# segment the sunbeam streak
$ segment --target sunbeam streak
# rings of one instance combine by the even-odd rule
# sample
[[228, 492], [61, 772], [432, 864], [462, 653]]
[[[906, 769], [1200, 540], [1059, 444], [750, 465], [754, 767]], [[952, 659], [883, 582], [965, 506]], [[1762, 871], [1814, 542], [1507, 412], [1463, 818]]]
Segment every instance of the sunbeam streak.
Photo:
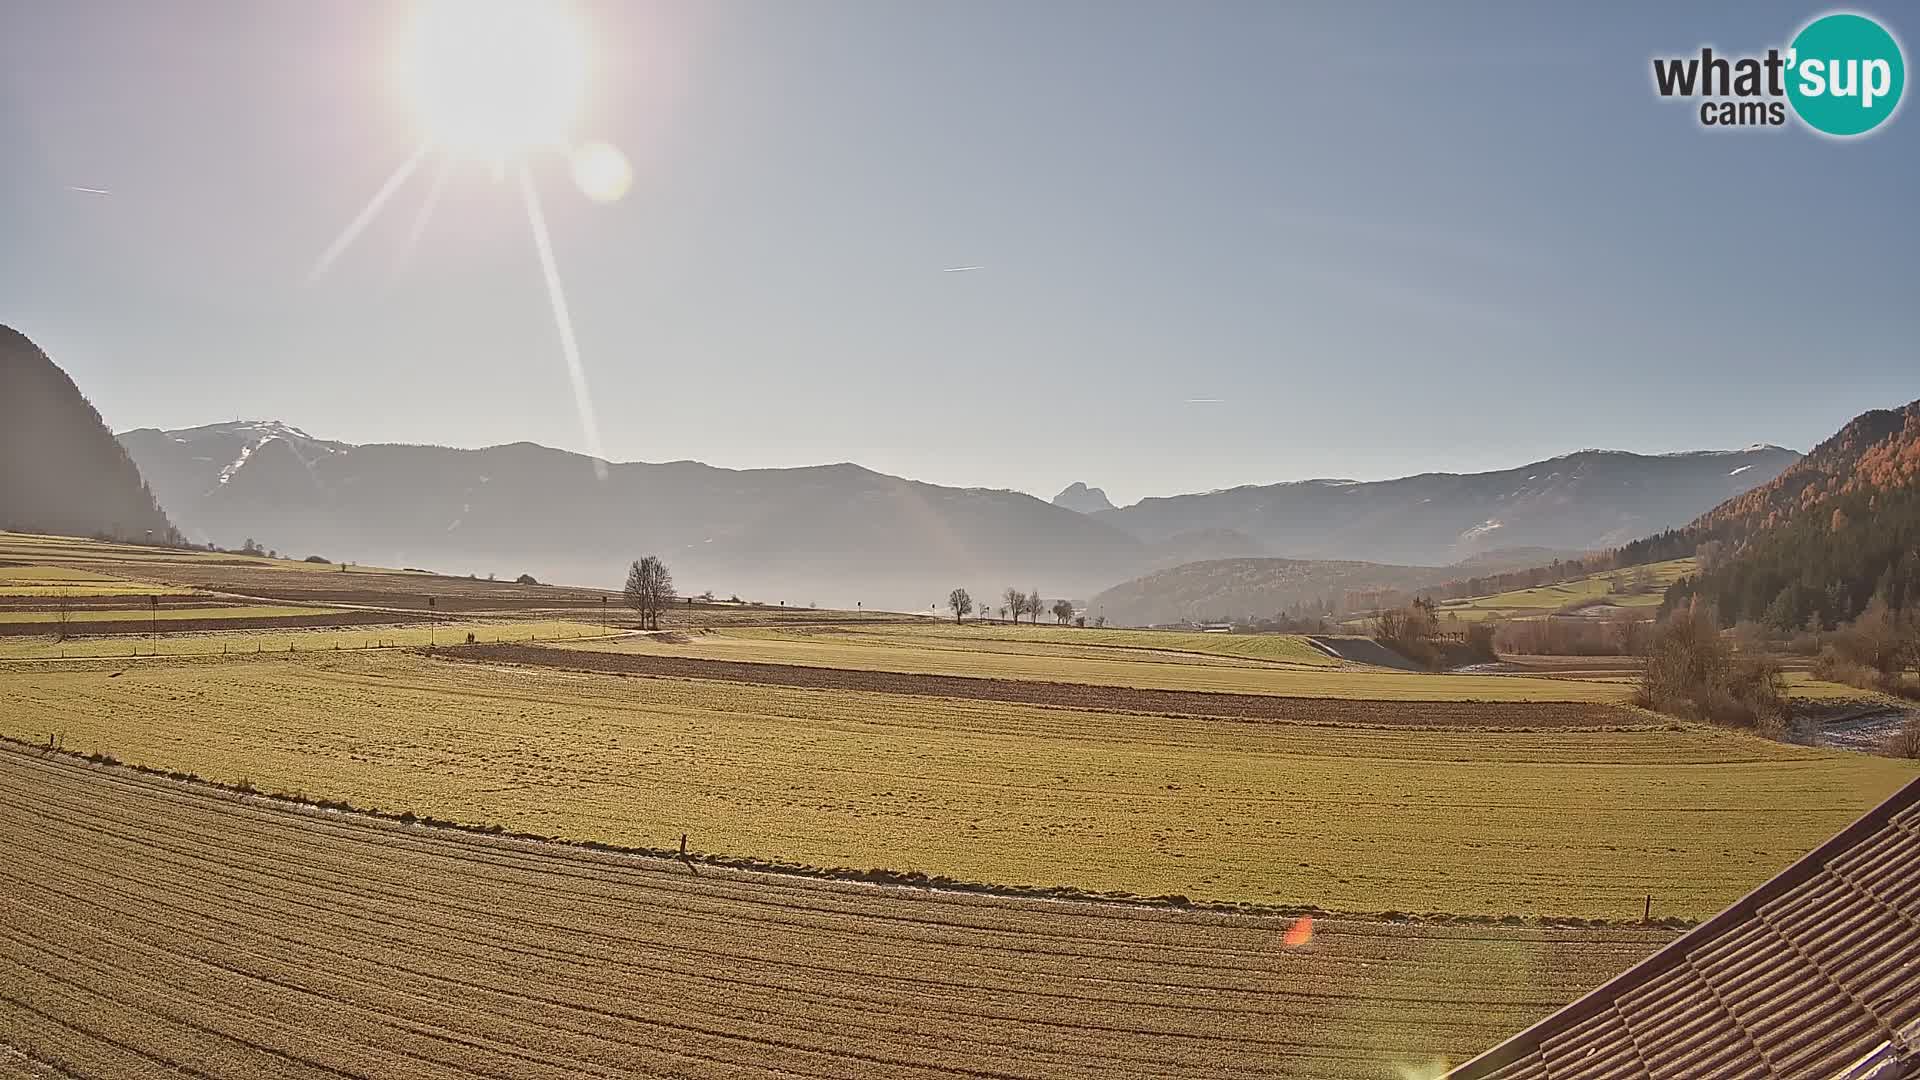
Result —
[[449, 161], [443, 158], [435, 174], [425, 199], [418, 210], [409, 231], [395, 257], [393, 268], [396, 273], [408, 263], [436, 207], [448, 176], [450, 165]]
[[319, 258], [308, 275], [308, 284], [318, 280], [347, 249], [415, 170], [428, 152], [429, 146], [423, 143], [408, 159], [399, 166], [356, 217], [348, 225], [334, 242]]
[[585, 376], [543, 212], [526, 166], [523, 162], [517, 164], [516, 171], [536, 245], [588, 449], [593, 458], [596, 477], [605, 480], [607, 468]]

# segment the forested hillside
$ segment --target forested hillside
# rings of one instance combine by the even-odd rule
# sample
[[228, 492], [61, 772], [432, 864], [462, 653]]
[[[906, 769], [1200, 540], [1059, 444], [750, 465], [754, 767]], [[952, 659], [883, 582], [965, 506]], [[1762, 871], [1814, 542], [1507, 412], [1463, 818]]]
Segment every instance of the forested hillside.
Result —
[[144, 483], [137, 468], [70, 377], [28, 338], [10, 327], [0, 326], [0, 528], [70, 535], [102, 535], [136, 541], [171, 539], [173, 529]]
[[1774, 480], [1721, 505], [1688, 526], [1625, 546], [1620, 553], [1622, 563], [1647, 562], [1701, 551], [1703, 571], [1697, 578], [1676, 583], [1668, 592], [1667, 607], [1698, 596], [1716, 606], [1723, 623], [1756, 618], [1784, 630], [1815, 623], [1830, 626], [1858, 615], [1877, 594], [1895, 609], [1920, 605], [1920, 400], [1899, 409], [1873, 411], [1858, 417]]

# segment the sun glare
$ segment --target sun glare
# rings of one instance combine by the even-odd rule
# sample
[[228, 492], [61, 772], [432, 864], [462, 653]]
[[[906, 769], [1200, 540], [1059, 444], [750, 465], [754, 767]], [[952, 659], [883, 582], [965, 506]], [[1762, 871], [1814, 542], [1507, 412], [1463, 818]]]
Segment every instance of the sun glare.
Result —
[[588, 198], [605, 204], [620, 200], [633, 183], [632, 165], [616, 145], [599, 141], [572, 144], [587, 88], [589, 51], [584, 27], [565, 0], [423, 0], [398, 41], [395, 74], [423, 129], [421, 143], [393, 172], [318, 259], [307, 277], [310, 284], [321, 280], [427, 159], [437, 162], [432, 181], [395, 256], [396, 269], [410, 257], [433, 216], [453, 164], [464, 158], [491, 163], [496, 179], [505, 177], [510, 163], [518, 181], [580, 420], [596, 475], [604, 481], [606, 469], [585, 374], [545, 216], [526, 161], [538, 152], [555, 152], [567, 161], [574, 182]]
[[497, 161], [525, 150], [564, 147], [580, 112], [587, 83], [588, 51], [583, 29], [566, 5], [549, 0], [432, 0], [422, 6], [403, 42], [399, 64], [401, 81], [429, 141], [442, 149]]

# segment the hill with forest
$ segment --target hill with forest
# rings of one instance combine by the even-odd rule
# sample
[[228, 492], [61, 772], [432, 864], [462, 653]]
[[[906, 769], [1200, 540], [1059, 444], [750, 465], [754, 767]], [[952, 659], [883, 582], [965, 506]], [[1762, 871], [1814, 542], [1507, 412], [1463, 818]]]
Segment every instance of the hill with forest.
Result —
[[1668, 607], [1697, 597], [1714, 605], [1723, 623], [1755, 618], [1785, 630], [1815, 623], [1828, 626], [1856, 617], [1877, 594], [1895, 609], [1920, 605], [1920, 400], [1904, 407], [1861, 414], [1772, 481], [1716, 507], [1688, 525], [1623, 547], [1618, 556], [1625, 565], [1700, 553], [1701, 573], [1676, 584], [1669, 590]]
[[[1545, 580], [1545, 570], [1523, 571], [1539, 558], [1537, 549], [1523, 549], [1511, 557], [1489, 552], [1469, 564], [1445, 566], [1413, 566], [1349, 560], [1302, 560], [1279, 558], [1226, 558], [1187, 563], [1151, 573], [1101, 592], [1090, 601], [1089, 610], [1117, 625], [1152, 625], [1182, 622], [1255, 622], [1274, 618], [1331, 616], [1404, 602], [1415, 593], [1436, 592], [1447, 583], [1491, 582], [1501, 570], [1535, 575], [1527, 580]], [[1574, 563], [1553, 559], [1556, 573], [1563, 564], [1571, 575]]]
[[17, 531], [108, 537], [125, 540], [165, 542], [173, 537], [172, 527], [133, 461], [71, 378], [25, 335], [0, 324], [0, 528]]

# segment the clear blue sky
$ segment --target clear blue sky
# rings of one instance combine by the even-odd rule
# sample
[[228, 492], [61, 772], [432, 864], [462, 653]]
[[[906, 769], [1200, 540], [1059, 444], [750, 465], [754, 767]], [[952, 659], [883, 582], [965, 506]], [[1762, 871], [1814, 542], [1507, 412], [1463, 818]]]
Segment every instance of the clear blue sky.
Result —
[[[759, 466], [850, 460], [919, 479], [1051, 493], [1073, 479], [1104, 486], [1117, 500], [1251, 482], [1499, 467], [1590, 445], [1653, 451], [1777, 442], [1803, 449], [1861, 410], [1920, 398], [1919, 117], [1911, 105], [1870, 139], [1833, 143], [1799, 129], [1715, 133], [1650, 89], [1651, 55], [1778, 46], [1821, 7], [1805, 5], [1440, 5], [764, 1], [581, 4], [597, 59], [580, 136], [615, 142], [635, 161], [634, 190], [610, 206], [585, 200], [555, 155], [533, 158], [610, 458]], [[306, 271], [421, 136], [387, 74], [405, 6], [346, 2], [0, 0], [0, 312], [70, 371], [116, 429], [275, 417], [340, 440], [585, 446], [516, 187], [477, 167], [456, 168], [410, 263], [393, 268], [427, 184], [423, 171], [319, 283]], [[1913, 62], [1920, 12], [1882, 7]]]

